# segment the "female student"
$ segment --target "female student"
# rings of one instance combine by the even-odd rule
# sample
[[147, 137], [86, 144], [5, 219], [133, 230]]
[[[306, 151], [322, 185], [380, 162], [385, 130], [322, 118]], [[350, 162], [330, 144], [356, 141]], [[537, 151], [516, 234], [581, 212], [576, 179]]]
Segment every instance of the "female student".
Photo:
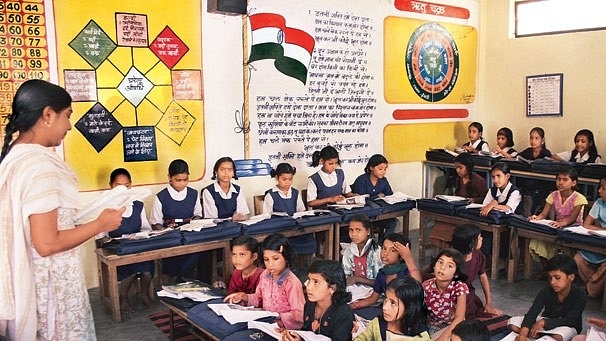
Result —
[[[555, 228], [561, 228], [573, 224], [582, 225], [583, 209], [588, 203], [585, 197], [575, 190], [578, 177], [577, 171], [571, 167], [567, 171], [563, 171], [556, 175], [556, 184], [557, 190], [549, 194], [546, 199], [544, 208], [540, 214], [530, 216], [528, 220], [538, 220], [547, 219], [553, 207], [555, 214], [555, 220], [549, 224]], [[563, 252], [563, 249], [553, 244], [538, 240], [530, 240], [529, 249], [534, 258], [538, 258], [544, 266], [548, 259], [554, 256], [559, 250]], [[544, 273], [539, 275], [538, 279], [543, 279]]]
[[410, 276], [420, 282], [422, 280], [420, 272], [416, 266], [410, 250], [410, 239], [398, 233], [394, 233], [387, 236], [383, 242], [381, 250], [381, 260], [384, 265], [379, 271], [375, 280], [373, 287], [373, 292], [370, 297], [350, 303], [351, 309], [358, 309], [366, 307], [376, 303], [380, 295], [384, 293], [389, 282], [396, 278], [401, 278], [406, 276]]
[[[263, 269], [257, 266], [259, 247], [258, 242], [253, 238], [249, 236], [240, 236], [233, 239], [230, 243], [230, 247], [232, 254], [231, 258], [234, 268], [227, 291], [228, 294], [239, 292], [243, 292], [247, 294], [251, 294], [255, 292]], [[225, 289], [225, 283], [221, 281], [213, 283], [213, 287], [218, 288]]]
[[[359, 195], [363, 195], [368, 194], [372, 200], [385, 196], [392, 195], [393, 191], [385, 175], [388, 168], [388, 161], [382, 154], [375, 154], [369, 158], [369, 159], [362, 175], [358, 176], [351, 187], [353, 192]], [[381, 236], [390, 234], [395, 232], [399, 224], [398, 219], [394, 218], [389, 219], [376, 222], [375, 225], [381, 229]]]
[[577, 272], [576, 264], [569, 255], [559, 254], [548, 260], [546, 267], [550, 281], [548, 286], [539, 291], [527, 313], [523, 316], [512, 317], [508, 323], [508, 328], [518, 335], [517, 340], [522, 341], [527, 341], [531, 338], [536, 339], [544, 335], [558, 335], [562, 341], [569, 341], [582, 330], [582, 314], [587, 301], [587, 297], [583, 290], [573, 285]]
[[[146, 307], [151, 308], [155, 307], [154, 298], [150, 296], [150, 288], [155, 269], [155, 265], [154, 261], [146, 261], [144, 262], [124, 265], [117, 268], [118, 279], [121, 283], [119, 296], [120, 304], [120, 309], [122, 314], [129, 314], [134, 312], [134, 310], [128, 301], [128, 294], [137, 274], [141, 273], [141, 289], [140, 293], [142, 302]], [[120, 227], [116, 230], [99, 234], [96, 237], [96, 242], [99, 247], [113, 238], [120, 237], [125, 234], [130, 234], [152, 230], [144, 208], [143, 202], [139, 201], [134, 201], [131, 205], [127, 206]], [[111, 188], [122, 185], [130, 189], [132, 183], [130, 173], [125, 168], [117, 168], [111, 172], [109, 184]]]
[[339, 168], [340, 162], [338, 151], [333, 146], [326, 146], [320, 151], [315, 151], [312, 156], [312, 160], [311, 167], [322, 166], [320, 170], [310, 176], [308, 181], [307, 190], [307, 204], [312, 208], [322, 208], [329, 204], [332, 204], [342, 200], [346, 197], [351, 197], [355, 195], [352, 191], [345, 178], [343, 170]]
[[487, 152], [491, 152], [488, 143], [484, 140], [482, 136], [483, 132], [483, 127], [481, 123], [477, 122], [472, 122], [468, 127], [468, 136], [470, 141], [466, 143], [462, 146], [462, 149], [467, 152], [476, 153], [480, 151]]
[[427, 322], [427, 310], [424, 301], [424, 294], [423, 289], [420, 283], [411, 277], [397, 278], [390, 282], [386, 289], [386, 296], [382, 308], [383, 314], [373, 319], [364, 331], [354, 340], [357, 341], [405, 340], [416, 341], [430, 341]]
[[493, 149], [492, 153], [496, 155], [500, 155], [507, 158], [512, 158], [516, 157], [519, 153], [512, 147], [514, 146], [513, 133], [510, 128], [504, 127], [497, 130], [497, 146]]
[[71, 97], [65, 89], [42, 80], [29, 80], [20, 85], [12, 102], [12, 112], [8, 116], [5, 129], [6, 133], [0, 157], [0, 215], [2, 230], [0, 241], [0, 336], [6, 336], [11, 340], [59, 339], [64, 340], [95, 340], [94, 322], [84, 278], [78, 246], [99, 233], [119, 228], [125, 208], [103, 210], [95, 220], [84, 224], [76, 225], [75, 212], [83, 207], [79, 201], [77, 180], [73, 171], [52, 149], [60, 145], [71, 127], [70, 118], [72, 114]]
[[575, 148], [571, 151], [566, 151], [551, 155], [553, 159], [559, 161], [566, 161], [575, 162], [579, 164], [596, 163], [601, 163], [601, 158], [596, 147], [593, 133], [587, 129], [582, 129], [576, 133], [574, 140]]
[[225, 297], [224, 301], [231, 303], [238, 303], [247, 306], [261, 307], [265, 310], [279, 313], [279, 319], [278, 323], [282, 328], [291, 329], [300, 329], [303, 324], [303, 311], [305, 300], [301, 283], [295, 274], [289, 269], [296, 256], [287, 239], [281, 234], [272, 234], [265, 238], [261, 246], [265, 269], [261, 275], [260, 281], [254, 294], [247, 294], [243, 292], [233, 293]]
[[510, 170], [506, 163], [502, 162], [498, 162], [491, 167], [491, 174], [493, 185], [488, 192], [487, 192], [483, 202], [484, 207], [481, 210], [480, 214], [484, 216], [488, 215], [493, 209], [509, 213], [515, 212], [521, 201], [521, 195], [519, 190], [509, 181], [510, 177]]
[[467, 285], [465, 283], [467, 276], [465, 273], [465, 263], [463, 257], [459, 251], [451, 248], [446, 248], [441, 251], [432, 265], [435, 277], [422, 283], [425, 294], [425, 302], [429, 310], [429, 329], [432, 340], [442, 341], [446, 341], [450, 339], [453, 328], [459, 323], [465, 319], [466, 303], [466, 296], [469, 292]]
[[[578, 250], [574, 257], [574, 259], [578, 267], [580, 277], [586, 285], [587, 294], [591, 297], [600, 297], [604, 289], [604, 283], [606, 280], [606, 255], [584, 250]], [[598, 191], [600, 198], [596, 200], [591, 209], [583, 224], [584, 227], [591, 230], [606, 231], [606, 178], [601, 178]]]
[[233, 221], [239, 221], [246, 220], [250, 211], [246, 203], [246, 200], [241, 187], [232, 183], [232, 179], [237, 180], [236, 170], [236, 166], [231, 157], [222, 157], [217, 160], [213, 168], [213, 175], [211, 179], [217, 181], [209, 185], [202, 190], [202, 194], [204, 213], [204, 218], [217, 218], [221, 219], [232, 218]]
[[305, 207], [299, 191], [292, 187], [293, 178], [296, 173], [296, 168], [287, 163], [281, 163], [277, 165], [275, 169], [272, 169], [270, 174], [277, 182], [276, 186], [266, 192], [263, 204], [263, 213], [281, 212], [285, 212], [292, 216], [296, 212], [305, 211]]
[[[200, 198], [196, 190], [188, 186], [189, 180], [189, 169], [188, 165], [184, 160], [176, 159], [169, 164], [168, 173], [168, 184], [166, 188], [157, 193], [154, 199], [149, 220], [153, 229], [171, 228], [188, 223], [192, 220], [201, 218], [202, 214], [202, 208], [200, 202]], [[169, 281], [172, 277], [177, 277], [176, 281], [182, 281], [183, 277], [187, 277], [189, 271], [196, 263], [198, 258], [198, 254], [190, 254], [163, 259], [163, 274], [167, 276]]]
[[467, 198], [473, 203], [481, 203], [487, 192], [487, 186], [484, 178], [473, 171], [474, 167], [473, 158], [469, 153], [461, 153], [455, 159], [454, 164], [457, 177], [454, 194], [460, 196]]
[[369, 218], [364, 215], [356, 215], [351, 220], [349, 224], [349, 236], [352, 241], [343, 248], [342, 261], [343, 268], [347, 279], [347, 285], [361, 284], [370, 286], [374, 285], [376, 277], [379, 271], [383, 266], [381, 259], [381, 248], [373, 237], [372, 232], [372, 224]]
[[543, 129], [539, 127], [534, 127], [530, 130], [529, 137], [529, 142], [530, 146], [518, 154], [525, 159], [529, 160], [533, 160], [552, 156], [551, 152], [546, 148], [545, 137], [545, 133]]
[[[486, 256], [480, 251], [483, 239], [480, 228], [472, 224], [463, 224], [455, 227], [451, 242], [451, 246], [462, 254], [465, 260], [466, 272], [468, 276], [466, 282], [470, 293], [466, 296], [466, 319], [473, 319], [486, 314], [490, 314], [501, 315], [502, 313], [498, 310], [493, 308], [492, 303], [492, 297], [488, 277], [485, 272], [486, 260]], [[480, 298], [476, 295], [473, 283], [478, 276], [479, 278], [487, 305], [484, 305]]]
[[[312, 263], [308, 269], [308, 278], [305, 283], [307, 300], [304, 307], [304, 318], [301, 330], [306, 331], [313, 331], [314, 333], [323, 335], [337, 341], [351, 341], [354, 316], [352, 311], [347, 303], [351, 298], [351, 293], [346, 291], [346, 286], [345, 275], [339, 262], [330, 260], [320, 260]], [[284, 330], [282, 334], [282, 341], [299, 341], [303, 339], [295, 332]]]

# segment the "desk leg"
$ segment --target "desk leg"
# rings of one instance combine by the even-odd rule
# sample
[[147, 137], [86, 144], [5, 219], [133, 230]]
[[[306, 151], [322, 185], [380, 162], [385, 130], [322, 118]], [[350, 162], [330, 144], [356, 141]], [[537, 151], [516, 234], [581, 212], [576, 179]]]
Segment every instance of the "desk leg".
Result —
[[419, 236], [418, 246], [419, 248], [419, 257], [418, 259], [419, 263], [423, 263], [425, 258], [425, 245], [426, 239], [425, 235], [427, 222], [428, 220], [424, 215], [422, 212], [420, 215]]
[[532, 267], [533, 263], [532, 258], [529, 247], [530, 242], [530, 238], [523, 238], [522, 248], [521, 252], [523, 252], [524, 256], [524, 275], [526, 279], [531, 279], [532, 277]]
[[333, 254], [335, 259], [338, 260], [340, 259], [340, 242], [339, 244], [340, 238], [340, 232], [341, 224], [339, 223], [335, 223], [333, 228], [334, 232], [334, 241]]
[[491, 279], [495, 280], [498, 279], [498, 267], [500, 252], [500, 232], [498, 227], [493, 227], [493, 241], [492, 250]]
[[[333, 245], [335, 237], [334, 228], [330, 228], [326, 231], [327, 235], [326, 245]], [[328, 256], [327, 254], [328, 259], [335, 260], [339, 260], [339, 256], [335, 256], [334, 249], [330, 247], [326, 247]], [[334, 224], [337, 225], [339, 224]], [[338, 253], [338, 248], [337, 251]]]
[[223, 248], [223, 280], [225, 283], [229, 283], [228, 281], [230, 280], [232, 271], [233, 271], [233, 266], [231, 256], [231, 251], [229, 246], [229, 242], [227, 242], [225, 246]]
[[114, 322], [121, 323], [121, 315], [119, 299], [119, 293], [117, 275], [117, 267], [113, 264], [108, 264], [108, 276], [107, 280], [108, 285], [109, 297], [112, 313], [112, 318]]
[[409, 211], [407, 211], [402, 217], [402, 234], [407, 237], [408, 237], [410, 232], [409, 220]]
[[519, 256], [517, 228], [511, 228], [510, 235], [510, 245], [508, 261], [507, 274], [507, 281], [511, 283], [515, 282], [516, 278], [517, 270], [517, 265], [519, 258]]
[[175, 341], [175, 328], [174, 317], [174, 313], [172, 309], [169, 309], [169, 318], [170, 336], [170, 341]]
[[106, 279], [107, 281], [106, 269], [104, 263], [101, 261], [99, 256], [97, 256], [98, 277], [99, 283], [99, 294], [101, 298], [102, 303], [105, 305], [106, 299], [108, 297], [107, 288], [107, 284]]

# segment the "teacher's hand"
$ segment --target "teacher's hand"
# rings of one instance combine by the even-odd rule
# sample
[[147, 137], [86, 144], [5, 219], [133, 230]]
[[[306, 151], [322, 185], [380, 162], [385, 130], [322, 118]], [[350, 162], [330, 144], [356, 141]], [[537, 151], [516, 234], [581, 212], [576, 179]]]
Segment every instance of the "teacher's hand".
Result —
[[103, 231], [112, 231], [120, 227], [122, 219], [122, 215], [125, 211], [127, 207], [122, 207], [118, 209], [104, 209], [97, 218]]

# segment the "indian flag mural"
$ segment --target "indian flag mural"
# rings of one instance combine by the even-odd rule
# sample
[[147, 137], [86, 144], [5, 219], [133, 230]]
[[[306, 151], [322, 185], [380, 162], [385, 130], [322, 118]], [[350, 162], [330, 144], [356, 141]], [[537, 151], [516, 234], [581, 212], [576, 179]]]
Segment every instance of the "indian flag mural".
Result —
[[286, 26], [286, 22], [283, 16], [272, 13], [260, 13], [249, 16], [252, 39], [252, 43], [251, 50], [248, 62], [250, 63], [258, 60], [269, 59], [274, 59], [274, 65], [278, 71], [288, 76], [299, 80], [305, 84], [307, 79], [307, 72], [311, 59], [315, 42], [313, 37], [304, 31]]

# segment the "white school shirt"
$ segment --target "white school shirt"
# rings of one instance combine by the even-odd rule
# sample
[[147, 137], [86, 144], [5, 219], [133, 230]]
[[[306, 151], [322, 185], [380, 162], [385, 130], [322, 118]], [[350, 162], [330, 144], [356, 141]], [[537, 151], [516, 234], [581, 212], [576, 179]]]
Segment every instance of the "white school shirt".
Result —
[[[270, 193], [267, 193], [264, 198], [263, 211], [262, 213], [272, 213], [273, 211], [274, 202], [273, 198]], [[279, 190], [278, 186], [274, 186], [271, 190], [273, 192], [278, 192], [279, 196], [284, 199], [291, 199], [292, 195], [292, 188], [289, 188], [286, 194]], [[301, 212], [306, 210], [302, 198], [302, 194], [300, 190], [297, 200], [296, 212]]]
[[[570, 161], [570, 159], [572, 155], [572, 151], [565, 151], [555, 154], [560, 158], [565, 161]], [[580, 153], [577, 153], [577, 154], [574, 161], [577, 163], [583, 163], [588, 161], [589, 157], [589, 153], [588, 152], [586, 153], [581, 158]], [[596, 163], [602, 163], [601, 160], [600, 156], [597, 156], [595, 161], [593, 162]]]
[[[140, 232], [148, 231], [152, 230], [151, 226], [147, 218], [145, 208], [144, 206], [141, 212], [141, 225]], [[130, 218], [133, 213], [133, 204], [126, 206], [125, 212], [122, 215], [123, 218]], [[109, 238], [109, 233], [107, 232], [103, 232], [96, 235], [95, 239], [108, 238]]]
[[482, 141], [486, 142], [482, 145], [481, 151], [490, 152], [490, 150], [488, 142], [487, 142], [482, 139], [477, 139], [475, 143], [472, 144], [470, 140], [469, 142], [471, 147], [472, 147], [475, 149], [477, 149], [477, 147]]
[[[334, 187], [337, 183], [337, 176], [336, 171], [330, 174], [326, 173], [321, 168], [317, 173], [319, 174], [322, 181], [324, 185], [328, 187]], [[308, 177], [307, 194], [307, 201], [317, 200], [317, 188], [311, 177]], [[345, 178], [342, 185], [341, 194], [351, 193], [351, 188], [347, 182]]]
[[[152, 225], [158, 224], [163, 225], [164, 223], [164, 219], [162, 211], [162, 204], [159, 199], [157, 195], [155, 195], [150, 216], [149, 221]], [[183, 190], [179, 192], [174, 189], [170, 184], [166, 187], [168, 190], [168, 192], [172, 199], [176, 201], [182, 201], [186, 199], [188, 187]], [[194, 210], [192, 216], [202, 216], [202, 207], [200, 203], [200, 196], [197, 190], [197, 198], [195, 203]]]
[[[214, 199], [209, 191], [205, 188], [202, 195], [203, 200], [204, 218], [218, 218], [218, 210], [215, 203]], [[242, 187], [240, 187], [240, 191], [236, 199], [237, 206], [236, 207], [236, 213], [240, 213], [245, 215], [250, 213], [249, 209], [246, 202]], [[230, 182], [230, 189], [227, 194], [222, 190], [218, 182], [213, 183], [214, 190], [220, 194], [221, 198], [226, 200], [231, 199], [233, 193], [237, 193], [235, 187]]]
[[[514, 192], [510, 195], [509, 200], [504, 204], [511, 209], [504, 213], [508, 214], [513, 213], [520, 203], [522, 199], [522, 197], [519, 190]], [[497, 201], [502, 202], [507, 196], [512, 187], [512, 183], [508, 181], [508, 183], [503, 191], [497, 188]], [[483, 202], [483, 206], [489, 204], [493, 199], [490, 189], [487, 193], [485, 198]]]

